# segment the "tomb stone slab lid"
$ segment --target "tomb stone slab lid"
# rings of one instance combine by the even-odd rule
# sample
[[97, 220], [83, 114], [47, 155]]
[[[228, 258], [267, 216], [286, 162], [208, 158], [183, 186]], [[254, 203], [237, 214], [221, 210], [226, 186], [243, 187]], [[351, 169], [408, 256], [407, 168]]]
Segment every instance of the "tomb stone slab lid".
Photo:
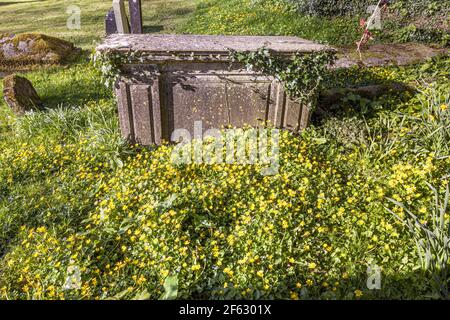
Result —
[[130, 51], [150, 53], [156, 55], [164, 56], [172, 54], [190, 55], [221, 54], [227, 55], [230, 50], [239, 51], [255, 51], [263, 47], [274, 51], [280, 54], [307, 53], [325, 50], [332, 50], [330, 47], [311, 41], [289, 36], [224, 36], [202, 35], [183, 35], [161, 34], [114, 34], [108, 36], [96, 49], [101, 52], [104, 51], [126, 52]]

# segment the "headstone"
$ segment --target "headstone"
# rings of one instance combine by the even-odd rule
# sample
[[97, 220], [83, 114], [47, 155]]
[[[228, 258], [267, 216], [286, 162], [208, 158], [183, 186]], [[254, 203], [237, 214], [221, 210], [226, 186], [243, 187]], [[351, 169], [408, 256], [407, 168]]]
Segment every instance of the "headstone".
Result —
[[105, 20], [105, 27], [106, 33], [107, 35], [117, 33], [117, 28], [115, 16], [113, 7], [111, 8], [106, 15]]
[[113, 0], [113, 6], [116, 22], [118, 33], [122, 34], [126, 34], [130, 33], [129, 23], [127, 18], [124, 4], [124, 0]]
[[136, 34], [143, 34], [142, 15], [141, 4], [141, 0], [129, 0], [130, 23], [131, 33]]
[[37, 109], [42, 105], [41, 99], [39, 97], [36, 91], [31, 83], [28, 79], [13, 74], [8, 76], [3, 79], [3, 90], [4, 98], [7, 104], [8, 104], [15, 114], [20, 115], [24, 114], [25, 112]]

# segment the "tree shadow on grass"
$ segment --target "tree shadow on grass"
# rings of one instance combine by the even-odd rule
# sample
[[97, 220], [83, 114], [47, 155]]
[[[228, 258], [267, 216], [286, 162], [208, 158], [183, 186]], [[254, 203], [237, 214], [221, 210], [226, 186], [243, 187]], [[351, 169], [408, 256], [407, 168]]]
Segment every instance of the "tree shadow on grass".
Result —
[[[326, 283], [313, 281], [311, 285], [306, 284], [306, 280], [300, 282], [298, 278], [306, 275], [306, 279], [314, 279], [314, 274], [300, 270], [297, 278], [296, 274], [289, 278], [285, 278], [271, 284], [271, 288], [266, 291], [258, 288], [253, 288], [248, 284], [225, 288], [202, 288], [200, 292], [196, 292], [194, 288], [190, 296], [182, 298], [208, 300], [212, 294], [217, 297], [217, 291], [222, 291], [222, 297], [227, 300], [239, 300], [243, 299], [256, 300], [283, 300], [287, 302], [292, 299], [297, 299], [305, 301], [318, 300], [427, 300], [444, 298], [435, 289], [432, 277], [428, 271], [421, 269], [413, 271], [396, 271], [391, 269], [388, 273], [381, 269], [377, 280], [373, 274], [368, 274], [365, 269], [353, 276], [344, 279], [340, 277], [331, 277], [326, 279]], [[203, 283], [208, 283], [208, 279], [203, 279]], [[359, 266], [360, 262], [355, 262], [355, 266]], [[250, 289], [248, 294], [243, 293]]]
[[370, 68], [361, 68], [355, 69], [347, 69], [335, 70], [333, 75], [328, 80], [324, 89], [320, 94], [318, 100], [318, 106], [311, 119], [312, 123], [318, 125], [331, 118], [335, 118], [342, 119], [354, 117], [367, 119], [377, 116], [378, 112], [383, 111], [392, 111], [396, 109], [399, 104], [406, 102], [413, 98], [417, 90], [405, 82], [397, 81], [384, 78], [375, 72]]
[[59, 107], [66, 107], [81, 106], [90, 101], [96, 101], [104, 99], [110, 99], [113, 95], [112, 90], [106, 87], [103, 83], [100, 73], [88, 62], [88, 58], [85, 55], [75, 62], [67, 65], [47, 68], [42, 70], [32, 72], [24, 75], [31, 80], [42, 100], [45, 108], [53, 109]]
[[[443, 297], [434, 289], [434, 285], [431, 274], [427, 270], [420, 269], [413, 271], [395, 271], [391, 269], [388, 274], [381, 267], [379, 277], [375, 280], [375, 274], [368, 274], [366, 270], [362, 270], [353, 276], [343, 279], [342, 277], [331, 277], [326, 279], [326, 282], [317, 282], [313, 280], [311, 285], [306, 284], [306, 280], [300, 282], [296, 276], [283, 279], [272, 284], [268, 292], [247, 286], [228, 287], [223, 296], [225, 299], [276, 300], [290, 300], [295, 298], [303, 301], [312, 300], [417, 300], [442, 299]], [[188, 298], [201, 299], [211, 299], [209, 290], [204, 290], [200, 293], [194, 293]], [[306, 278], [310, 279], [314, 279], [314, 274], [306, 272]], [[300, 271], [298, 277], [305, 276], [305, 271]], [[251, 289], [250, 294], [243, 294], [247, 289]], [[361, 263], [355, 261], [355, 267]], [[300, 289], [297, 283], [301, 284]], [[220, 291], [225, 291], [221, 287]], [[365, 269], [365, 266], [360, 266]]]
[[[330, 286], [327, 291], [322, 284], [315, 284], [316, 288], [310, 289], [304, 287], [299, 292], [299, 297], [306, 299], [350, 299], [387, 300], [403, 300], [426, 299], [438, 298], [439, 296], [434, 294], [430, 276], [425, 270], [407, 271], [397, 271], [393, 274], [391, 269], [388, 275], [381, 269], [379, 275], [379, 282], [375, 278], [375, 274], [369, 274], [364, 270], [348, 279], [336, 278], [329, 280]], [[286, 284], [291, 288], [295, 288], [295, 284], [288, 280]], [[334, 283], [339, 283], [334, 292], [332, 287]]]
[[160, 25], [151, 25], [147, 26], [143, 26], [143, 33], [156, 33], [160, 32], [164, 30], [164, 26]]

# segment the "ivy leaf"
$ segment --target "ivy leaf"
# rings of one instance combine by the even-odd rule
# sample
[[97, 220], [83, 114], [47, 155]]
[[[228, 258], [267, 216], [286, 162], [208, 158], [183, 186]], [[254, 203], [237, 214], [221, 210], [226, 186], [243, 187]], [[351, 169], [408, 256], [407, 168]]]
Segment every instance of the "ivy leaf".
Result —
[[140, 292], [134, 297], [133, 296], [133, 300], [148, 300], [150, 299], [150, 295], [147, 290], [144, 290]]
[[126, 289], [122, 291], [111, 297], [104, 299], [107, 300], [120, 300], [129, 292], [128, 289]]
[[164, 284], [164, 293], [161, 295], [160, 300], [173, 300], [177, 298], [178, 292], [178, 280], [177, 275], [172, 275], [174, 276], [169, 276], [165, 279]]
[[314, 138], [313, 141], [314, 141], [316, 145], [322, 145], [326, 143], [327, 143], [328, 140], [325, 138]]

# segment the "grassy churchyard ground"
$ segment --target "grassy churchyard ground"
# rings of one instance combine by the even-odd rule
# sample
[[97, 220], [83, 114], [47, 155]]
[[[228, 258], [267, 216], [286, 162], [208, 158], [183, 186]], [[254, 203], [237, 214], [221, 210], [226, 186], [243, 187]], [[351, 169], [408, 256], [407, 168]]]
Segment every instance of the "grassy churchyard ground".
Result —
[[[388, 90], [372, 98], [348, 91], [335, 108], [324, 107], [313, 116], [312, 123], [302, 134], [282, 133], [280, 141], [280, 170], [275, 176], [261, 176], [257, 167], [250, 165], [177, 165], [170, 162], [171, 145], [147, 148], [128, 144], [120, 136], [115, 100], [110, 89], [103, 85], [101, 72], [90, 63], [87, 55], [67, 65], [35, 69], [24, 74], [34, 85], [45, 106], [44, 110], [16, 116], [4, 102], [0, 85], [0, 299], [120, 299], [173, 297], [166, 287], [177, 287], [176, 298], [235, 299], [432, 299], [448, 298], [449, 247], [444, 238], [449, 219], [448, 186], [450, 175], [450, 59], [447, 53], [406, 66], [355, 67], [336, 70], [325, 76], [324, 89], [403, 84], [410, 87], [407, 91]], [[323, 10], [316, 15], [303, 12], [286, 0], [148, 0], [143, 2], [146, 32], [171, 33], [294, 35], [335, 45], [351, 47], [361, 36], [359, 20], [367, 14], [339, 15]], [[0, 33], [38, 32], [68, 40], [88, 51], [104, 36], [104, 17], [112, 1], [0, 0]], [[410, 5], [407, 0], [393, 4], [384, 29], [374, 32], [372, 43], [421, 43], [431, 47], [448, 48], [448, 18], [444, 1], [431, 1], [423, 8]], [[70, 4], [81, 8], [81, 30], [68, 30], [66, 9]], [[367, 287], [368, 269], [381, 271], [381, 289]], [[71, 287], [70, 276], [76, 268], [76, 286]], [[424, 27], [423, 19], [430, 21], [431, 28]]]
[[[105, 33], [104, 18], [107, 12], [112, 6], [112, 1], [98, 0], [47, 0], [43, 1], [23, 0], [0, 0], [0, 7], [1, 24], [0, 32], [22, 33], [27, 32], [38, 32], [68, 40], [85, 49], [92, 49], [95, 42], [101, 40]], [[197, 0], [151, 0], [142, 2], [144, 22], [148, 31], [159, 31], [167, 33], [173, 32], [176, 27], [184, 22], [194, 11]], [[67, 29], [67, 20], [70, 15], [66, 10], [71, 6], [78, 6], [81, 10], [81, 29]]]

